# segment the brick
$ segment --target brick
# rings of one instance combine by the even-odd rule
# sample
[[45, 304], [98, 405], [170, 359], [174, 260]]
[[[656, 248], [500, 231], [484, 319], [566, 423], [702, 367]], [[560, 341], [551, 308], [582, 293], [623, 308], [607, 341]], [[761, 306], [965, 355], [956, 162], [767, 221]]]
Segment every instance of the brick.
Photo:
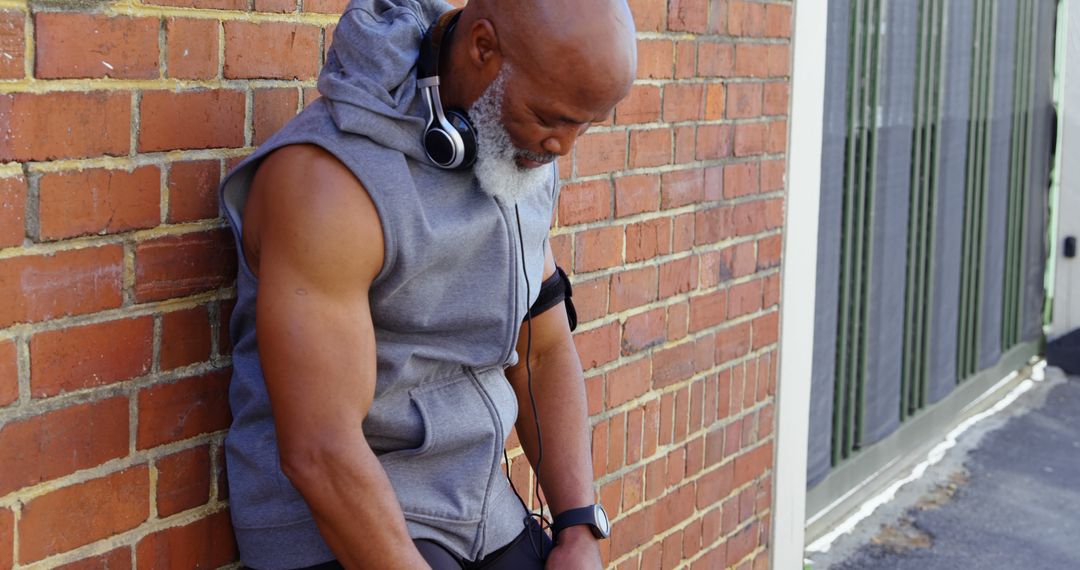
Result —
[[656, 122], [660, 119], [661, 105], [660, 87], [653, 85], [645, 85], [637, 84], [632, 87], [628, 96], [615, 107], [615, 124], [622, 125], [648, 123]]
[[734, 208], [725, 206], [712, 207], [695, 212], [694, 243], [698, 245], [711, 245], [733, 236], [735, 228], [732, 219]]
[[146, 465], [138, 465], [128, 469], [82, 483], [62, 488], [27, 502], [24, 506], [19, 524], [19, 550], [21, 562], [32, 562], [50, 555], [67, 551], [136, 527], [149, 517], [149, 471]]
[[696, 74], [696, 55], [697, 49], [696, 42], [692, 41], [678, 41], [676, 44], [676, 54], [675, 79], [686, 79], [693, 78]]
[[13, 161], [24, 162], [127, 154], [130, 146], [131, 94], [120, 91], [94, 91], [88, 92], [15, 93], [0, 95], [0, 162]]
[[167, 221], [171, 223], [178, 223], [213, 218], [219, 215], [218, 195], [217, 188], [220, 181], [221, 164], [219, 160], [204, 160], [173, 163], [170, 167], [167, 182], [169, 198]]
[[299, 100], [299, 92], [294, 88], [278, 88], [274, 89], [254, 89], [254, 115], [253, 124], [254, 144], [259, 145], [267, 140], [297, 114], [297, 108]]
[[765, 151], [774, 154], [785, 153], [787, 144], [787, 120], [777, 120], [768, 123], [768, 129], [766, 139]]
[[132, 567], [132, 552], [130, 547], [121, 547], [100, 555], [76, 561], [71, 563], [56, 567], [56, 570], [130, 570]]
[[[23, 13], [15, 10], [2, 10], [0, 14], [0, 55], [0, 75], [0, 79], [22, 79], [25, 75], [24, 61], [25, 51], [25, 36], [24, 32], [25, 20]], [[0, 556], [0, 567], [3, 560]]]
[[705, 110], [704, 119], [711, 121], [720, 120], [724, 117], [726, 92], [724, 84], [718, 83], [706, 85], [705, 98]]
[[140, 302], [159, 300], [190, 295], [225, 285], [234, 279], [236, 270], [236, 255], [232, 234], [225, 228], [154, 239], [139, 243], [135, 251], [135, 297]]
[[[724, 429], [719, 427], [710, 430], [706, 435], [705, 452], [705, 462], [707, 467], [720, 464], [724, 456], [723, 452], [724, 440]], [[725, 493], [713, 496], [713, 500], [716, 501], [728, 494], [726, 491]], [[706, 406], [710, 406], [710, 402], [707, 399]], [[725, 466], [729, 468], [733, 465], [729, 463]], [[711, 405], [715, 406], [717, 402], [713, 401]]]
[[692, 84], [675, 83], [667, 85], [664, 89], [663, 116], [665, 122], [677, 122], [699, 120], [704, 117], [704, 89], [702, 84]]
[[701, 201], [703, 197], [704, 172], [700, 169], [689, 169], [676, 171], [666, 172], [662, 175], [661, 209], [673, 209]]
[[569, 274], [575, 273], [573, 248], [574, 242], [574, 234], [566, 234], [552, 235], [549, 239], [549, 244], [552, 250], [555, 261]]
[[635, 130], [630, 132], [630, 141], [629, 164], [630, 168], [636, 168], [655, 167], [671, 163], [672, 153], [672, 132], [669, 128], [646, 130]]
[[751, 327], [750, 323], [740, 323], [720, 330], [717, 334], [716, 339], [716, 360], [721, 363], [738, 359], [749, 353], [751, 342]]
[[665, 299], [675, 295], [685, 293], [693, 289], [695, 284], [698, 280], [698, 258], [691, 256], [663, 263], [659, 268], [659, 292], [660, 298]]
[[158, 517], [166, 517], [207, 503], [210, 496], [211, 465], [208, 444], [194, 448], [185, 450], [156, 460], [155, 465], [158, 472], [156, 495]]
[[770, 66], [769, 57], [769, 50], [770, 46], [762, 44], [737, 44], [735, 48], [735, 74], [740, 77], [755, 78], [762, 78], [770, 76], [769, 70]]
[[781, 253], [783, 244], [782, 235], [777, 234], [758, 240], [757, 245], [758, 252], [757, 257], [756, 269], [761, 270], [779, 266], [781, 259]]
[[762, 115], [763, 99], [763, 84], [755, 83], [735, 83], [727, 85], [727, 106], [728, 118], [753, 118]]
[[736, 285], [731, 287], [729, 295], [728, 313], [731, 318], [734, 318], [757, 311], [761, 308], [762, 298], [762, 282], [759, 278], [752, 281]]
[[754, 319], [752, 323], [753, 350], [758, 350], [768, 345], [774, 344], [778, 342], [778, 337], [779, 313], [775, 311]]
[[558, 209], [559, 222], [560, 226], [568, 226], [606, 219], [611, 217], [611, 207], [612, 193], [610, 180], [596, 180], [588, 182], [564, 185], [560, 191]]
[[625, 168], [627, 156], [626, 133], [622, 131], [601, 133], [587, 133], [579, 138], [576, 147], [575, 156], [578, 176], [586, 176], [617, 171]]
[[727, 317], [726, 311], [727, 297], [727, 292], [722, 290], [690, 298], [689, 313], [690, 317], [689, 332], [695, 332], [718, 325], [725, 321]]
[[654, 389], [662, 388], [680, 381], [690, 378], [694, 370], [693, 358], [694, 342], [687, 342], [677, 346], [654, 352], [653, 357], [653, 377]]
[[214, 568], [233, 562], [238, 555], [228, 511], [223, 510], [183, 526], [169, 528], [147, 535], [136, 544], [136, 559], [140, 570], [163, 568]]
[[573, 300], [578, 315], [579, 323], [583, 323], [600, 318], [608, 314], [609, 276], [604, 276], [592, 280], [573, 283]]
[[287, 13], [296, 11], [297, 7], [297, 0], [255, 0], [254, 7], [256, 11], [261, 12]]
[[18, 371], [17, 354], [15, 342], [9, 339], [9, 340], [0, 341], [0, 408], [15, 401], [18, 397]]
[[618, 358], [620, 351], [620, 327], [616, 321], [603, 326], [587, 331], [576, 333], [573, 338], [577, 349], [586, 370], [600, 366]]
[[217, 20], [182, 18], [168, 18], [165, 23], [166, 37], [166, 65], [168, 77], [182, 79], [209, 79], [217, 76], [220, 65], [220, 52], [218, 28], [219, 24]]
[[[731, 125], [723, 124], [719, 125], [711, 124], [709, 125], [699, 125], [697, 132], [697, 146], [696, 159], [701, 160], [713, 160], [725, 158], [732, 156], [735, 142]], [[738, 134], [738, 129], [745, 125], [736, 125], [734, 132]]]
[[754, 242], [747, 241], [725, 248], [721, 251], [718, 270], [720, 281], [726, 281], [747, 276], [757, 271], [755, 248]]
[[713, 166], [705, 169], [704, 177], [705, 181], [704, 194], [704, 201], [709, 202], [715, 202], [723, 199], [723, 166]]
[[670, 253], [670, 244], [671, 222], [669, 218], [663, 217], [626, 225], [626, 262], [630, 263], [649, 259]]
[[760, 183], [762, 192], [770, 192], [784, 189], [786, 163], [784, 159], [779, 160], [761, 161], [761, 178]]
[[695, 161], [696, 157], [696, 128], [694, 124], [688, 124], [675, 127], [675, 164], [687, 164]]
[[698, 45], [698, 74], [702, 77], [729, 77], [733, 75], [735, 67], [735, 46], [729, 43], [709, 42], [702, 41]]
[[34, 397], [54, 396], [61, 393], [120, 382], [143, 375], [150, 370], [153, 347], [153, 323], [151, 317], [138, 317], [38, 333], [30, 339], [31, 373], [31, 391]]
[[647, 212], [658, 211], [660, 203], [660, 175], [637, 175], [635, 176], [623, 176], [615, 179], [615, 217], [622, 217]]
[[607, 454], [609, 434], [609, 422], [606, 420], [601, 420], [593, 425], [591, 446], [592, 454], [592, 461], [594, 472], [594, 480], [602, 477], [605, 473], [607, 462]]
[[89, 234], [116, 233], [136, 229], [154, 227], [160, 222], [160, 170], [155, 166], [145, 166], [131, 171], [104, 169], [94, 169], [44, 174], [40, 180], [39, 193], [40, 238], [44, 240], [58, 239]]
[[[727, 567], [733, 567], [738, 563], [751, 554], [755, 547], [758, 533], [757, 523], [755, 522], [740, 530], [733, 536], [728, 539]], [[750, 570], [748, 565], [745, 570]], [[741, 567], [735, 570], [743, 570]]]
[[123, 269], [123, 248], [119, 244], [100, 247], [61, 251], [51, 255], [37, 255], [14, 257], [0, 260], [0, 328], [19, 322], [35, 322], [72, 315], [91, 313], [120, 306]]
[[624, 465], [626, 434], [626, 414], [624, 413], [615, 416], [610, 419], [610, 436], [608, 441], [607, 468], [607, 473], [612, 473], [622, 468]]
[[766, 217], [766, 201], [760, 200], [756, 201], [740, 203], [735, 205], [732, 212], [731, 220], [734, 225], [734, 230], [737, 235], [744, 236], [760, 233], [768, 228], [768, 223]]
[[230, 355], [232, 347], [230, 332], [230, 319], [236, 303], [235, 299], [220, 301], [218, 307], [218, 354], [223, 355]]
[[729, 35], [745, 37], [762, 37], [765, 32], [765, 5], [760, 3], [737, 1], [731, 0], [728, 5], [728, 14], [727, 21]]
[[755, 161], [725, 165], [723, 173], [724, 183], [724, 198], [730, 199], [755, 194], [760, 191], [760, 163]]
[[763, 84], [763, 114], [768, 115], [784, 115], [788, 113], [790, 90], [789, 84], [785, 81], [777, 81]]
[[139, 152], [149, 152], [179, 149], [228, 148], [244, 146], [244, 132], [245, 98], [243, 92], [236, 90], [175, 91], [148, 91], [143, 94], [140, 106], [141, 119], [138, 146]]
[[637, 31], [641, 32], [646, 31], [663, 31], [666, 25], [667, 7], [667, 0], [629, 0], [628, 3], [632, 13]]
[[768, 45], [766, 55], [767, 74], [771, 77], [785, 77], [790, 76], [791, 55], [789, 46], [785, 44], [781, 45]]
[[207, 306], [200, 306], [195, 308], [167, 313], [162, 316], [160, 359], [160, 369], [167, 370], [209, 360], [211, 344], [211, 331]]
[[174, 383], [151, 386], [140, 391], [138, 395], [139, 419], [136, 440], [137, 449], [146, 449], [160, 445], [193, 437], [202, 434], [227, 429], [231, 420], [226, 389], [232, 372], [228, 369], [211, 372], [197, 377], [183, 379]]
[[707, 0], [670, 0], [668, 16], [668, 30], [697, 33], [704, 33], [708, 27], [708, 9]]
[[733, 152], [736, 157], [743, 157], [761, 154], [766, 152], [766, 147], [769, 125], [765, 123], [743, 123], [735, 125], [734, 136], [734, 147]]
[[622, 262], [623, 236], [623, 228], [619, 226], [611, 226], [580, 231], [575, 234], [575, 272], [585, 272], [614, 267]]
[[[225, 45], [224, 77], [232, 79], [244, 79], [261, 78], [310, 80], [317, 76], [320, 60], [319, 44], [322, 32], [320, 27], [288, 23], [269, 22], [257, 23], [242, 21], [226, 21], [224, 25]], [[280, 46], [272, 51], [265, 46]]]
[[[666, 311], [662, 308], [658, 308], [649, 311], [628, 317], [623, 326], [622, 345], [622, 351], [624, 355], [630, 355], [647, 349], [662, 343], [666, 340]], [[609, 393], [612, 388], [609, 381]]]
[[656, 301], [658, 289], [657, 270], [656, 266], [647, 266], [636, 269], [620, 271], [611, 277], [610, 312], [618, 312], [640, 306]]
[[668, 328], [667, 335], [668, 339], [672, 341], [682, 339], [687, 335], [688, 329], [688, 320], [689, 306], [687, 301], [682, 301], [668, 306], [667, 311], [668, 311], [667, 318]]
[[[644, 494], [644, 476], [645, 470], [642, 466], [625, 474], [622, 478], [623, 487], [622, 502], [622, 510], [626, 511], [636, 506], [642, 502]], [[634, 410], [639, 412], [641, 410]]]
[[701, 477], [698, 483], [696, 501], [699, 509], [704, 509], [718, 503], [730, 494], [733, 489], [732, 485], [733, 479], [733, 464], [729, 462], [720, 468], [709, 472]]
[[599, 494], [601, 504], [609, 504], [613, 505], [613, 512], [618, 515], [621, 503], [622, 491], [622, 482], [621, 478], [617, 478], [607, 483], [601, 485]]
[[689, 250], [695, 244], [696, 227], [696, 215], [693, 211], [675, 216], [673, 223], [672, 246], [673, 252], [680, 252]]
[[43, 79], [76, 78], [96, 78], [149, 79], [158, 77], [158, 36], [159, 20], [155, 18], [112, 17], [101, 14], [70, 12], [39, 12], [34, 15], [35, 29], [35, 77]]
[[0, 179], [0, 247], [21, 245], [26, 235], [24, 218], [26, 209], [27, 191], [27, 186], [24, 176], [13, 176]]
[[637, 79], [671, 79], [674, 74], [674, 43], [669, 40], [638, 40], [638, 60]]
[[791, 6], [782, 4], [769, 4], [765, 6], [765, 24], [764, 35], [768, 37], [787, 38], [791, 38], [792, 22], [792, 13]]
[[198, 8], [224, 10], [243, 10], [247, 9], [248, 4], [247, 0], [143, 0], [147, 4], [191, 8]]
[[9, 508], [0, 508], [0, 567], [5, 568], [12, 568], [14, 557], [14, 514]]
[[303, 12], [310, 12], [338, 14], [342, 14], [348, 4], [348, 0], [303, 0]]

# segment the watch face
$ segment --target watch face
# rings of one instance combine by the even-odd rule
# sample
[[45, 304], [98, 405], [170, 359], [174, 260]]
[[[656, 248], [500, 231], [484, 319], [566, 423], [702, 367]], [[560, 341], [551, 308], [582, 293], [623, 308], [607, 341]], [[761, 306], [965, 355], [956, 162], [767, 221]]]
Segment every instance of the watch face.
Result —
[[595, 514], [595, 519], [599, 530], [604, 538], [608, 537], [610, 533], [610, 523], [606, 512], [600, 504], [596, 504], [594, 508]]

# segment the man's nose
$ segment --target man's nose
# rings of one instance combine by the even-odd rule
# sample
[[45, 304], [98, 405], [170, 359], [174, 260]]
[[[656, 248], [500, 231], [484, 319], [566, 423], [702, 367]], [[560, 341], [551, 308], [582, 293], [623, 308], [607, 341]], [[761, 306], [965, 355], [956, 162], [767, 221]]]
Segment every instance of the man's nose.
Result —
[[561, 128], [551, 136], [544, 140], [542, 144], [543, 149], [547, 152], [561, 156], [564, 156], [571, 151], [577, 138], [589, 128], [590, 124], [582, 125], [568, 125]]

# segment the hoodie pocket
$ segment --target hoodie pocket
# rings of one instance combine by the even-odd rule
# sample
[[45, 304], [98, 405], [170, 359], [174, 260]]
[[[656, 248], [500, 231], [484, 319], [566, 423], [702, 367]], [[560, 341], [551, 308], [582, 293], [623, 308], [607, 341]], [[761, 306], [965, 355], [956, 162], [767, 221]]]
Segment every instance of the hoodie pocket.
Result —
[[501, 427], [497, 427], [491, 407], [469, 374], [450, 379], [433, 382], [411, 389], [409, 395], [424, 424], [424, 440], [420, 447], [386, 453], [379, 458], [388, 475], [407, 518], [476, 522], [480, 520], [492, 463], [501, 444]]

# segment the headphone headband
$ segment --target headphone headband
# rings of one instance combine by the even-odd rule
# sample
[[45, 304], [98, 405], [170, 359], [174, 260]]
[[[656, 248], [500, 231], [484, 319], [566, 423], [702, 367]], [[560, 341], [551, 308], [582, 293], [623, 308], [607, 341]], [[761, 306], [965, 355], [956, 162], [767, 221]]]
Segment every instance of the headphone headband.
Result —
[[426, 32], [421, 43], [419, 56], [417, 64], [417, 77], [421, 80], [433, 77], [438, 78], [439, 64], [442, 44], [446, 36], [452, 33], [463, 10], [459, 8], [448, 11], [441, 16], [436, 21]]
[[454, 29], [463, 9], [455, 9], [445, 13], [427, 30], [422, 38], [417, 66], [417, 85], [429, 114], [422, 141], [427, 155], [434, 165], [444, 169], [454, 170], [468, 168], [475, 161], [477, 144], [475, 131], [465, 112], [455, 109], [443, 109], [439, 92], [439, 62], [442, 44]]

